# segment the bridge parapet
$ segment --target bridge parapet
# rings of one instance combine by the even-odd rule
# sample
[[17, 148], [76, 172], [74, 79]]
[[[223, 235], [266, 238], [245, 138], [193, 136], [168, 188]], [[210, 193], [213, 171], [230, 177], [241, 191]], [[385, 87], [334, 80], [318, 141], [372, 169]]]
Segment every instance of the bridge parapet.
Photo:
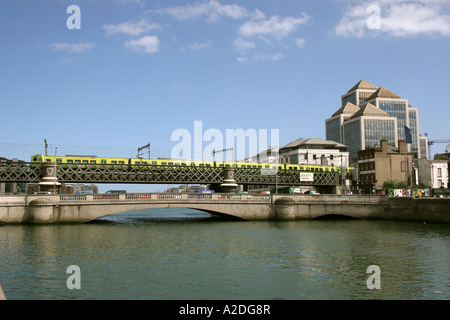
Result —
[[113, 201], [127, 201], [131, 200], [146, 201], [166, 201], [171, 200], [175, 201], [186, 200], [215, 200], [219, 201], [223, 200], [250, 201], [258, 201], [271, 202], [272, 196], [268, 194], [241, 194], [219, 193], [129, 193], [125, 194], [104, 194], [68, 195], [68, 194], [56, 196], [35, 196], [40, 197], [52, 198], [53, 201], [61, 201], [65, 203], [72, 201], [92, 201], [96, 202], [98, 201], [102, 202]]

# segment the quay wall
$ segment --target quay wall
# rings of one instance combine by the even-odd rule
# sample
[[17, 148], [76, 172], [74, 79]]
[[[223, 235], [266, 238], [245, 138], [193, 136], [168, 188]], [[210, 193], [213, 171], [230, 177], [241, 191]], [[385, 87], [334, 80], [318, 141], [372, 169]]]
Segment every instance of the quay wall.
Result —
[[373, 219], [434, 222], [450, 223], [450, 198], [421, 198], [393, 197], [374, 195], [269, 195], [262, 196], [232, 195], [219, 196], [215, 194], [207, 198], [196, 199], [184, 194], [171, 197], [154, 195], [143, 199], [139, 196], [127, 198], [123, 194], [114, 199], [95, 200], [92, 195], [76, 197], [69, 201], [63, 201], [64, 197], [56, 196], [0, 196], [0, 223], [18, 224], [23, 223], [83, 223], [108, 215], [140, 209], [155, 208], [182, 207], [200, 210], [211, 213], [244, 220], [290, 220], [313, 219], [321, 217], [335, 215], [363, 219]]

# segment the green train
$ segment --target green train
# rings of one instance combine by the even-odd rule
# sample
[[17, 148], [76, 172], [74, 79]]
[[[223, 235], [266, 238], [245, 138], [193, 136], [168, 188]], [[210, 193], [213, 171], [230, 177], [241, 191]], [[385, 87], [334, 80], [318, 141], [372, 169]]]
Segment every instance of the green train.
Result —
[[[323, 171], [341, 172], [342, 167], [336, 166], [309, 165], [289, 164], [248, 163], [242, 162], [224, 162], [202, 161], [196, 161], [181, 159], [175, 159], [163, 158], [153, 159], [131, 158], [101, 157], [93, 155], [85, 155], [45, 156], [41, 154], [34, 154], [30, 160], [35, 163], [50, 162], [54, 162], [65, 165], [101, 165], [118, 167], [123, 166], [169, 166], [174, 168], [179, 167], [195, 166], [200, 167], [228, 167], [233, 166], [237, 168], [258, 169], [275, 169], [286, 170], [317, 172]], [[352, 167], [344, 167], [345, 173], [349, 173]]]

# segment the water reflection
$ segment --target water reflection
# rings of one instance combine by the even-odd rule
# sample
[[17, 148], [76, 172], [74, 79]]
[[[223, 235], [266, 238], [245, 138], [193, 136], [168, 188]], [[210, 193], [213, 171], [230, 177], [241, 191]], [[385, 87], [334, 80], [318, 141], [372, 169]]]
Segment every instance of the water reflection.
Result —
[[[4, 291], [10, 299], [316, 299], [450, 299], [450, 249], [449, 225], [438, 224], [404, 223], [384, 221], [342, 220], [329, 220], [238, 222], [223, 221], [207, 213], [183, 209], [160, 209], [131, 212], [102, 218], [95, 222], [81, 225], [0, 226], [0, 277]], [[68, 290], [65, 285], [67, 278], [66, 267], [73, 264], [79, 265], [82, 273], [82, 290]], [[369, 290], [366, 286], [367, 275], [366, 270], [369, 265], [378, 265], [381, 270], [381, 290]]]

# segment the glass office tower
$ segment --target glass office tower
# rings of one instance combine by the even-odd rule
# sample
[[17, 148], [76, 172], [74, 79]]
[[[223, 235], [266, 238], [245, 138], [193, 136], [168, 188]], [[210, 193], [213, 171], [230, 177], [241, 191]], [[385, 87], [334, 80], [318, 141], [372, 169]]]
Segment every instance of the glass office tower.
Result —
[[398, 146], [397, 123], [397, 119], [393, 117], [389, 116], [389, 114], [377, 108], [370, 103], [365, 103], [355, 114], [343, 123], [343, 138], [344, 144], [348, 146], [348, 150], [350, 158], [350, 162], [353, 164], [357, 162], [357, 152], [380, 144], [380, 140], [387, 140], [389, 145]]
[[[428, 156], [428, 144], [421, 141], [419, 144], [419, 128], [418, 109], [411, 107], [408, 103], [408, 99], [404, 99], [391, 91], [383, 87], [378, 87], [364, 80], [361, 80], [345, 94], [341, 96], [341, 108], [333, 114], [330, 118], [325, 120], [326, 130], [326, 140], [332, 140], [347, 145], [352, 158], [356, 157], [355, 152], [379, 144], [381, 139], [386, 139], [391, 146], [398, 146], [398, 140], [405, 140], [405, 126], [411, 129], [412, 143], [407, 145], [408, 150], [414, 153], [414, 159], [424, 158]], [[356, 120], [354, 115], [362, 109], [365, 107], [364, 115], [359, 114], [359, 116], [367, 117]], [[395, 121], [395, 135], [390, 131], [394, 128], [393, 121]], [[373, 119], [377, 116], [391, 119]], [[385, 113], [383, 114], [377, 114], [376, 109]], [[340, 130], [336, 129], [338, 124], [340, 124]], [[366, 107], [369, 103], [371, 107]]]

